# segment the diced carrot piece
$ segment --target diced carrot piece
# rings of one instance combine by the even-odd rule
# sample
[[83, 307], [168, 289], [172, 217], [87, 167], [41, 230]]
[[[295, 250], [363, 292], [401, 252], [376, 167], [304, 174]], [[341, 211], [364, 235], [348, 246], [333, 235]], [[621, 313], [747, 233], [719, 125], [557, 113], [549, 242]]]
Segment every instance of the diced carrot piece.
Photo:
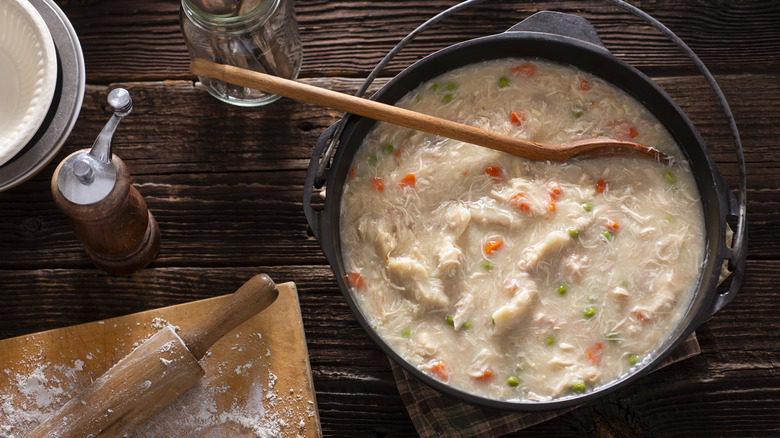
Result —
[[603, 180], [598, 180], [596, 184], [596, 192], [598, 193], [602, 193], [605, 191], [606, 187], [606, 182]]
[[608, 126], [613, 128], [615, 137], [622, 139], [636, 138], [639, 134], [629, 123], [617, 120], [609, 123], [608, 122]]
[[607, 228], [612, 231], [617, 231], [620, 227], [618, 223], [611, 219], [607, 219], [605, 224], [606, 228]]
[[522, 193], [517, 193], [513, 195], [510, 201], [512, 205], [513, 205], [520, 210], [526, 212], [530, 212], [531, 208], [528, 197], [527, 197]]
[[384, 191], [384, 183], [381, 177], [374, 177], [372, 181], [372, 185], [375, 191], [381, 192]]
[[397, 148], [395, 151], [394, 155], [397, 157], [400, 157], [401, 155], [401, 148]]
[[534, 64], [523, 64], [515, 66], [511, 70], [518, 75], [524, 77], [529, 78], [534, 76], [536, 72], [536, 68]]
[[650, 317], [645, 311], [637, 309], [630, 312], [631, 317], [637, 320], [637, 321], [644, 322], [650, 320]]
[[416, 184], [416, 178], [414, 174], [410, 173], [411, 174], [407, 174], [404, 178], [403, 177], [398, 185], [402, 188], [415, 188]]
[[348, 282], [353, 289], [360, 290], [364, 289], [366, 285], [364, 280], [361, 274], [356, 272], [350, 272], [347, 276]]
[[352, 167], [349, 171], [348, 178], [349, 180], [353, 180], [356, 174], [356, 168]]
[[589, 359], [593, 364], [598, 366], [601, 362], [603, 346], [602, 343], [596, 343], [586, 349], [586, 353]]
[[547, 209], [551, 212], [555, 212], [556, 208], [556, 201], [554, 196], [552, 195], [550, 195], [548, 204], [547, 205]]
[[518, 126], [522, 126], [523, 123], [526, 119], [525, 115], [521, 113], [515, 112], [511, 112], [510, 117], [510, 122], [514, 125]]
[[559, 184], [555, 182], [552, 182], [547, 185], [547, 190], [551, 197], [556, 198], [556, 199], [561, 196], [563, 192], [562, 189]]
[[437, 361], [431, 366], [430, 371], [435, 377], [444, 382], [448, 381], [449, 377], [449, 373], [445, 365], [442, 361]]
[[503, 171], [501, 167], [494, 166], [490, 166], [485, 169], [485, 174], [486, 174], [495, 182], [501, 182], [503, 179]]
[[492, 238], [487, 241], [484, 245], [484, 253], [489, 255], [501, 248], [504, 243], [504, 241], [499, 238]]
[[592, 87], [591, 83], [587, 80], [583, 78], [584, 79], [580, 79], [579, 84], [579, 89], [582, 91], [587, 91], [591, 89]]
[[481, 369], [474, 373], [470, 374], [475, 380], [480, 381], [484, 381], [489, 380], [493, 377], [493, 373], [491, 369], [487, 367]]

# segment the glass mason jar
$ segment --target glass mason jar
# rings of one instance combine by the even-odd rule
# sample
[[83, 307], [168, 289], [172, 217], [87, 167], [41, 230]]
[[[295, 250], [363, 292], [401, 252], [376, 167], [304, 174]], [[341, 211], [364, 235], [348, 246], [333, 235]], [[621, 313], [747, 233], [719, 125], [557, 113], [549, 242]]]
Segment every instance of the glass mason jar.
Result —
[[[181, 0], [180, 23], [183, 36], [191, 56], [205, 59], [214, 62], [266, 73], [293, 80], [297, 78], [302, 61], [302, 49], [292, 0]], [[281, 97], [253, 89], [226, 83], [206, 76], [199, 76], [199, 80], [210, 94], [225, 102], [240, 106], [260, 106], [273, 102]]]

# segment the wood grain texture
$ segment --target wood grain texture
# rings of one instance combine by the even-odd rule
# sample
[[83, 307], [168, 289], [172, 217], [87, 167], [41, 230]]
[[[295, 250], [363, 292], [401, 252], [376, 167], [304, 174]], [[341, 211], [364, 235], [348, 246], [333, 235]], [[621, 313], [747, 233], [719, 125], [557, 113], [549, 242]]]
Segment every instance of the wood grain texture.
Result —
[[[37, 436], [95, 436], [94, 431], [101, 424], [107, 428], [101, 436], [125, 436], [117, 430], [120, 426], [132, 432], [131, 421], [142, 419], [155, 409], [136, 409], [142, 402], [160, 411], [129, 437], [140, 438], [213, 436], [252, 437], [264, 430], [269, 436], [314, 438], [321, 435], [297, 292], [294, 282], [278, 284], [278, 298], [266, 310], [254, 315], [211, 345], [206, 356], [198, 362], [174, 332], [187, 333], [204, 322], [212, 311], [232, 305], [237, 296], [230, 294], [17, 337], [0, 341], [0, 397], [3, 401], [0, 419], [4, 436], [23, 436], [35, 427]], [[69, 422], [58, 421], [55, 411], [68, 416]], [[172, 396], [190, 385], [190, 389], [174, 401]], [[75, 432], [77, 427], [90, 427], [93, 432]], [[257, 285], [257, 275], [248, 281]], [[59, 427], [56, 433], [46, 426]]]
[[[120, 2], [88, 0], [71, 0], [59, 3], [72, 22], [81, 39], [90, 83], [106, 83], [121, 80], [143, 81], [192, 78], [187, 69], [189, 60], [179, 28], [179, 3], [172, 0], [161, 2], [131, 0]], [[295, 5], [304, 51], [302, 77], [323, 76], [364, 77], [395, 44], [424, 21], [458, 2], [445, 0], [385, 1], [318, 0], [299, 1]], [[434, 26], [400, 54], [387, 70], [387, 74], [394, 74], [418, 59], [441, 48], [468, 39], [502, 32], [536, 11], [543, 10], [577, 13], [592, 21], [606, 46], [628, 62], [645, 70], [669, 72], [692, 69], [690, 62], [671, 42], [639, 19], [616, 7], [600, 1], [540, 1], [506, 2], [492, 1], [473, 7]], [[775, 48], [780, 32], [776, 24], [780, 16], [780, 5], [771, 0], [749, 1], [710, 1], [640, 0], [631, 3], [658, 19], [679, 36], [715, 71], [761, 70], [780, 66], [780, 55]]]
[[[118, 129], [113, 151], [125, 161], [134, 183], [161, 227], [161, 250], [151, 266], [229, 266], [253, 264], [324, 263], [317, 243], [308, 233], [301, 205], [304, 177], [316, 139], [325, 128], [341, 117], [339, 112], [283, 99], [270, 107], [252, 110], [224, 105], [207, 95], [198, 85], [182, 82], [122, 83], [133, 95], [136, 108]], [[764, 257], [780, 256], [780, 243], [771, 230], [777, 229], [778, 219], [772, 215], [780, 202], [778, 150], [768, 139], [780, 137], [780, 127], [772, 116], [780, 99], [780, 74], [748, 74], [717, 77], [731, 103], [744, 145], [749, 179], [749, 229], [767, 238], [751, 240], [750, 253], [760, 253]], [[22, 268], [69, 267], [87, 268], [91, 266], [66, 217], [55, 208], [48, 185], [54, 165], [47, 167], [26, 184], [0, 193], [0, 208], [5, 218], [0, 224], [0, 260], [5, 266]], [[730, 188], [737, 188], [736, 159], [724, 116], [707, 85], [701, 79], [686, 77], [658, 78], [660, 85], [674, 97], [700, 130]], [[109, 87], [89, 86], [80, 118], [55, 163], [73, 151], [91, 144], [105, 121], [104, 97]], [[355, 91], [361, 81], [343, 79], [306, 81], [340, 91]]]
[[[296, 279], [323, 431], [326, 436], [350, 436], [383, 435], [382, 428], [391, 436], [412, 436], [413, 431], [398, 396], [387, 359], [356, 323], [336, 286], [329, 268], [322, 266], [258, 266], [243, 268], [160, 268], [142, 271], [142, 278], [113, 278], [87, 270], [58, 270], [1, 272], [0, 280], [4, 286], [1, 299], [5, 304], [1, 316], [4, 327], [18, 326], [17, 330], [4, 329], [2, 335], [12, 336], [30, 329], [37, 330], [71, 324], [86, 319], [100, 319], [216, 295], [258, 271], [265, 272], [279, 282]], [[637, 436], [690, 436], [706, 425], [726, 436], [743, 436], [741, 432], [763, 435], [780, 433], [780, 404], [770, 402], [780, 390], [780, 374], [776, 371], [780, 351], [780, 324], [776, 317], [780, 309], [775, 290], [780, 277], [780, 261], [750, 261], [743, 289], [731, 304], [696, 331], [703, 354], [644, 377], [635, 384], [608, 397], [602, 402], [586, 406], [553, 421], [531, 428], [527, 436], [604, 436], [597, 427], [625, 427], [638, 432]], [[7, 304], [28, 301], [24, 297], [57, 304], [57, 308], [20, 304], [12, 307]], [[597, 426], [593, 419], [600, 418], [604, 424]]]
[[105, 272], [115, 275], [129, 275], [145, 267], [155, 258], [160, 246], [159, 228], [153, 216], [147, 208], [144, 200], [130, 180], [126, 167], [121, 159], [115, 156], [111, 159], [116, 173], [116, 178], [112, 189], [103, 199], [86, 205], [74, 202], [60, 190], [59, 182], [65, 178], [63, 170], [65, 163], [80, 152], [74, 152], [55, 168], [51, 182], [51, 191], [56, 205], [70, 220], [75, 234], [92, 261]]
[[[54, 204], [49, 186], [54, 164], [23, 184], [0, 194], [0, 339], [211, 297], [239, 287], [250, 275], [265, 271], [277, 282], [296, 281], [323, 431], [326, 437], [409, 437], [417, 435], [395, 386], [387, 358], [362, 330], [342, 296], [317, 242], [309, 232], [302, 210], [303, 180], [318, 136], [340, 117], [341, 113], [283, 99], [266, 108], [233, 108], [210, 97], [187, 71], [189, 60], [178, 27], [178, 2], [70, 0], [59, 2], [79, 34], [87, 65], [87, 88], [78, 122], [54, 163], [75, 150], [90, 146], [110, 113], [104, 96], [118, 84], [130, 90], [136, 107], [117, 129], [113, 151], [125, 161], [134, 183], [161, 227], [161, 250], [151, 266], [130, 277], [109, 277], [91, 265], [67, 218]], [[747, 270], [743, 286], [733, 302], [697, 330], [703, 354], [647, 376], [615, 394], [512, 436], [609, 437], [780, 436], [780, 302], [775, 291], [780, 280], [780, 109], [780, 3], [773, 1], [640, 0], [632, 2], [659, 19], [686, 41], [713, 71], [731, 106], [745, 149], [749, 238]], [[564, 1], [558, 2], [492, 1], [438, 24], [399, 54], [378, 79], [375, 89], [395, 73], [432, 51], [463, 40], [502, 31], [540, 8], [579, 13], [593, 23], [604, 43], [620, 57], [652, 76], [678, 103], [700, 131], [728, 185], [735, 190], [738, 179], [734, 149], [723, 113], [708, 86], [672, 44], [636, 19], [602, 1]], [[305, 56], [301, 76], [306, 83], [353, 94], [369, 71], [397, 41], [429, 17], [456, 2], [440, 0], [356, 1], [296, 0]]]

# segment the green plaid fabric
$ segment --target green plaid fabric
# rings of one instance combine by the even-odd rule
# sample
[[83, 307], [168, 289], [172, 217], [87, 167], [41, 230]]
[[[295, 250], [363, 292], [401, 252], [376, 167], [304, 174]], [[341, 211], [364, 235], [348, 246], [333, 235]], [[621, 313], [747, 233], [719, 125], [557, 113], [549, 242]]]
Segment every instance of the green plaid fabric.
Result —
[[[572, 410], [576, 407], [560, 410], [535, 413], [515, 413], [482, 408], [460, 402], [433, 389], [405, 371], [402, 367], [390, 360], [391, 365], [400, 395], [421, 438], [444, 438], [471, 437], [490, 438], [497, 437], [538, 424]], [[698, 355], [701, 351], [695, 333], [694, 333], [663, 362], [658, 368]]]

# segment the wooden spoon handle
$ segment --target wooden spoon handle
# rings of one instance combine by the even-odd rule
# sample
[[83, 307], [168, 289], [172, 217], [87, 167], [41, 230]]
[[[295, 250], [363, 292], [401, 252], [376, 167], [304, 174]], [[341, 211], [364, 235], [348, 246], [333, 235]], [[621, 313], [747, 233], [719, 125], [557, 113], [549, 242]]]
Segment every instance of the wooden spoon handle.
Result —
[[222, 81], [255, 89], [324, 107], [331, 108], [460, 141], [481, 146], [538, 161], [564, 162], [574, 158], [593, 158], [623, 156], [649, 159], [669, 163], [672, 158], [658, 150], [638, 143], [607, 139], [588, 139], [562, 145], [549, 145], [511, 137], [459, 123], [371, 100], [349, 95], [262, 73], [228, 65], [214, 63], [200, 58], [194, 58], [191, 63], [191, 70], [194, 74], [215, 78]]
[[180, 337], [196, 359], [200, 360], [211, 346], [219, 339], [242, 323], [272, 304], [278, 296], [278, 290], [271, 278], [264, 274], [260, 274], [253, 277], [232, 294], [226, 304], [216, 309], [197, 325], [180, 333]]
[[191, 70], [194, 74], [211, 77], [226, 82], [247, 87], [324, 107], [331, 108], [417, 130], [505, 152], [535, 160], [551, 160], [560, 161], [557, 157], [560, 153], [544, 145], [495, 133], [459, 123], [371, 100], [357, 97], [262, 73], [228, 65], [214, 63], [200, 58], [194, 58], [191, 63]]

